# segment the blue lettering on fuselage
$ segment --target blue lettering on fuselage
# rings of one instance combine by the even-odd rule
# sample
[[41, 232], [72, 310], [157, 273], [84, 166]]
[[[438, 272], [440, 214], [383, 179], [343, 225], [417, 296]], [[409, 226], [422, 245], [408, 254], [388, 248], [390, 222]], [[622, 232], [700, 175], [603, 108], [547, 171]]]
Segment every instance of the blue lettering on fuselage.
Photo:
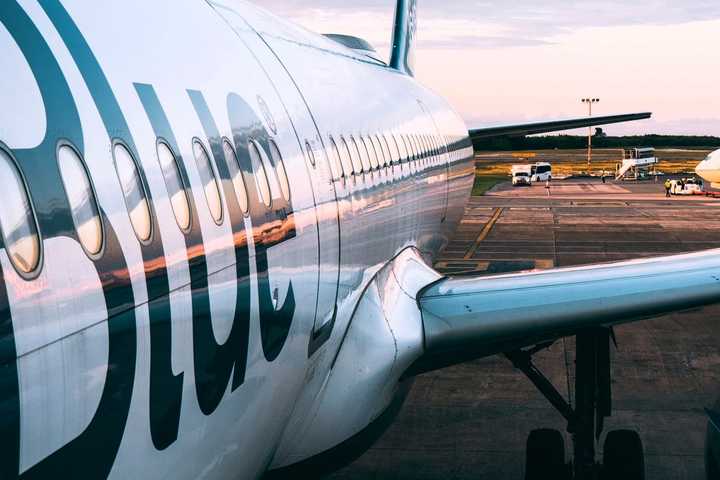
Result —
[[[234, 239], [237, 297], [231, 332], [225, 344], [217, 344], [212, 328], [208, 284], [209, 274], [197, 210], [190, 194], [191, 228], [184, 235], [191, 280], [195, 389], [202, 412], [208, 416], [218, 408], [232, 375], [231, 392], [244, 383], [248, 352], [251, 289], [248, 239], [255, 238], [255, 263], [262, 348], [267, 361], [276, 360], [286, 342], [296, 307], [292, 283], [282, 304], [275, 308], [269, 281], [268, 249], [295, 236], [293, 205], [284, 199], [273, 199], [272, 208], [264, 206], [253, 182], [247, 182], [250, 205], [249, 214], [254, 231], [245, 232], [245, 218], [234, 193], [228, 165], [222, 146], [223, 139], [200, 91], [187, 91], [207, 137], [224, 189]], [[110, 472], [124, 434], [135, 377], [137, 351], [137, 333], [133, 290], [119, 240], [101, 207], [100, 215], [105, 228], [104, 254], [94, 262], [103, 289], [108, 315], [109, 350], [108, 366], [100, 402], [88, 427], [76, 438], [23, 473], [19, 472], [20, 427], [20, 402], [17, 360], [12, 322], [4, 279], [0, 284], [0, 439], [0, 478], [65, 476], [95, 478], [106, 477]], [[28, 181], [28, 189], [37, 210], [39, 226], [44, 238], [67, 237], [78, 241], [57, 163], [47, 161], [55, 156], [56, 143], [62, 138], [83, 153], [83, 135], [77, 108], [62, 71], [40, 32], [15, 0], [0, 1], [0, 20], [16, 41], [29, 64], [40, 89], [46, 111], [49, 136], [37, 148], [12, 152]], [[163, 245], [151, 195], [148, 199], [153, 219], [153, 238], [141, 247], [148, 293], [151, 341], [149, 427], [154, 445], [159, 451], [168, 447], [178, 439], [184, 375], [173, 373], [171, 366], [171, 322], [168, 278]], [[65, 43], [92, 96], [111, 141], [120, 140], [137, 160], [139, 156], [124, 116], [103, 71], [75, 23], [57, 0], [38, 0]], [[228, 93], [227, 112], [233, 133], [231, 141], [243, 176], [254, 175], [248, 149], [250, 138], [268, 150], [269, 135], [259, 117], [240, 95]], [[174, 151], [185, 185], [190, 185], [186, 166], [168, 119], [151, 85], [134, 85], [155, 134]], [[138, 161], [141, 182], [148, 183]]]

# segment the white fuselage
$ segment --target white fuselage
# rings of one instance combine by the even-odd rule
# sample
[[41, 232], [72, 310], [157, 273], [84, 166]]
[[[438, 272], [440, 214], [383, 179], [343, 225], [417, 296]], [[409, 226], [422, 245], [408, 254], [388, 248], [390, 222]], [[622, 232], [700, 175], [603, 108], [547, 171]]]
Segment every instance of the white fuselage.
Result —
[[708, 155], [705, 159], [696, 166], [695, 171], [697, 174], [705, 180], [712, 183], [714, 187], [720, 184], [720, 150], [716, 150]]
[[[3, 439], [0, 478], [36, 476], [139, 478], [250, 478], [323, 452], [361, 430], [391, 402], [384, 396], [351, 419], [326, 389], [351, 392], [359, 383], [350, 367], [340, 383], [329, 378], [335, 364], [342, 364], [347, 335], [359, 356], [373, 349], [373, 331], [354, 334], [350, 326], [369, 285], [389, 285], [377, 275], [395, 260], [431, 262], [458, 224], [473, 181], [472, 147], [462, 120], [440, 97], [380, 62], [290, 24], [244, 2], [164, 1], [93, 2], [46, 0], [4, 0], [0, 6], [0, 148], [15, 167], [26, 188], [31, 212], [1, 212], [14, 202], [0, 204], [0, 219], [26, 217], [37, 226], [38, 264], [28, 272], [1, 246], [2, 288], [0, 292], [0, 433]], [[92, 189], [81, 201], [96, 203], [103, 249], [89, 254], [73, 213], [74, 184], [58, 166], [57, 152], [65, 144], [82, 160]], [[183, 229], [168, 172], [157, 155], [168, 146], [186, 195], [190, 223]], [[397, 363], [402, 355], [376, 356], [378, 391], [391, 392], [398, 382]], [[132, 196], [118, 178], [120, 147], [128, 151], [138, 173]], [[399, 348], [399, 329], [382, 320], [376, 341]], [[149, 237], [138, 234], [136, 196], [145, 198]], [[332, 438], [313, 433], [327, 418], [340, 434]], [[15, 224], [1, 224], [7, 245]], [[381, 291], [385, 313], [396, 308]], [[420, 347], [422, 330], [410, 342]], [[276, 144], [284, 166], [272, 155]], [[285, 192], [282, 169], [289, 180]]]

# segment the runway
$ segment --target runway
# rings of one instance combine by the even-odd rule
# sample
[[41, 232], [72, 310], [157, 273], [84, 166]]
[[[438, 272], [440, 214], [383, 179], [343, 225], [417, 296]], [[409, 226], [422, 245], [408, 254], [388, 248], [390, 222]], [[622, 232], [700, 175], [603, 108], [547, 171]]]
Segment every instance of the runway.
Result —
[[[484, 274], [568, 266], [720, 248], [720, 202], [702, 197], [665, 198], [662, 184], [604, 183], [593, 181], [553, 181], [549, 196], [543, 184], [521, 189], [502, 184], [483, 196], [470, 199], [460, 230], [435, 266], [446, 273], [473, 271]], [[565, 431], [565, 421], [518, 371], [503, 357], [491, 357], [420, 376], [395, 423], [370, 451], [330, 479], [523, 479], [525, 440], [532, 429], [546, 427]], [[638, 430], [645, 444], [647, 479], [704, 479], [703, 452], [706, 418], [703, 409], [720, 397], [720, 306], [678, 313], [616, 328], [618, 347], [613, 354], [613, 416], [607, 420], [605, 431], [625, 427]], [[573, 339], [566, 339], [537, 355], [537, 363], [559, 389], [572, 398], [574, 354]], [[572, 444], [566, 435], [566, 448]]]

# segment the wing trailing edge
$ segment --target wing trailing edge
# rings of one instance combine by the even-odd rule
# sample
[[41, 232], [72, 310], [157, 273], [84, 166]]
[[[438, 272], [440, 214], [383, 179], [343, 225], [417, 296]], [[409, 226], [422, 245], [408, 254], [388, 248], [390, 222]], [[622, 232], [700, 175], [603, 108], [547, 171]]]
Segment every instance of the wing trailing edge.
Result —
[[648, 112], [636, 113], [597, 117], [590, 117], [562, 120], [530, 123], [488, 127], [484, 128], [470, 129], [469, 134], [472, 139], [478, 139], [505, 136], [521, 136], [561, 131], [578, 128], [603, 125], [633, 121], [651, 118], [652, 113]]
[[424, 331], [424, 352], [411, 368], [409, 374], [421, 373], [475, 358], [496, 354], [575, 334], [586, 328], [607, 326], [649, 318], [663, 314], [720, 302], [720, 249], [697, 253], [616, 263], [487, 277], [444, 278], [425, 288], [418, 297]]

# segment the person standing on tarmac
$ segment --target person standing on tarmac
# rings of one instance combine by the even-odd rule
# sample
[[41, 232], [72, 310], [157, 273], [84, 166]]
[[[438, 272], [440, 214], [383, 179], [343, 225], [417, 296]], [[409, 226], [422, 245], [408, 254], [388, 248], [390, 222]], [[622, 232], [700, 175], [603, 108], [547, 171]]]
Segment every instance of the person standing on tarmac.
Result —
[[666, 197], [670, 197], [671, 196], [670, 192], [672, 184], [671, 183], [669, 179], [666, 179], [664, 185], [666, 193]]

